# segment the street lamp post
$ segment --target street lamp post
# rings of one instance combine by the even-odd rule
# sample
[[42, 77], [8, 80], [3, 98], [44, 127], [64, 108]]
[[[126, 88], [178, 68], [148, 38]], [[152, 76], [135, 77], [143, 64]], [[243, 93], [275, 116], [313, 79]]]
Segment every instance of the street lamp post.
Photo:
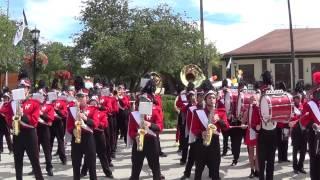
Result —
[[36, 62], [37, 48], [37, 44], [39, 40], [40, 32], [40, 30], [39, 30], [35, 28], [35, 30], [34, 28], [31, 32], [32, 36], [32, 40], [34, 44], [34, 48], [33, 63], [32, 72], [33, 70], [33, 89], [35, 92], [36, 76]]

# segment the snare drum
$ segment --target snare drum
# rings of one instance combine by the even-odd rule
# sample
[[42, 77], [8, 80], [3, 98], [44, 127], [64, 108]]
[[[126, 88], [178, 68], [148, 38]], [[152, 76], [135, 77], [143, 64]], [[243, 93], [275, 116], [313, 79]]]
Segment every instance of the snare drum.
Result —
[[277, 94], [268, 93], [262, 96], [260, 102], [260, 112], [261, 116], [264, 121], [272, 120], [280, 122], [288, 122], [292, 116], [294, 111], [294, 109], [293, 98], [291, 94], [284, 92]]

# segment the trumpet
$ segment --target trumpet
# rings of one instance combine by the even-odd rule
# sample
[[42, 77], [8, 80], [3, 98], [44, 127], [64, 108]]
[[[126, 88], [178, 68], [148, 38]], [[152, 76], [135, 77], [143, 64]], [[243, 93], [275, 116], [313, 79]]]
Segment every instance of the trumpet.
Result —
[[13, 135], [18, 136], [20, 132], [20, 124], [22, 113], [20, 107], [20, 103], [18, 100], [16, 103], [16, 110], [15, 114], [12, 119], [13, 121], [12, 123]]
[[78, 102], [76, 104], [76, 114], [75, 127], [74, 131], [75, 141], [76, 144], [80, 144], [81, 142], [81, 129], [82, 121], [80, 115], [81, 111], [80, 110], [80, 106]]
[[209, 116], [209, 121], [210, 123], [208, 125], [206, 130], [203, 135], [203, 145], [205, 146], [209, 146], [211, 143], [212, 137], [215, 132], [216, 134], [217, 129], [216, 124], [215, 126], [212, 122], [211, 124], [211, 120], [214, 116], [214, 114], [211, 110]]
[[139, 129], [138, 130], [138, 135], [136, 136], [137, 146], [137, 151], [143, 151], [144, 143], [144, 138], [147, 131], [144, 123], [144, 115], [142, 114], [140, 114], [141, 124]]

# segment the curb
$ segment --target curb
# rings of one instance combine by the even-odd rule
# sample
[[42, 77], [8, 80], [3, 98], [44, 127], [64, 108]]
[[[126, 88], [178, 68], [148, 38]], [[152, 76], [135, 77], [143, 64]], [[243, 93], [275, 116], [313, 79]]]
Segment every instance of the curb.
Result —
[[163, 129], [163, 130], [161, 134], [175, 134], [177, 130], [174, 128], [170, 129]]

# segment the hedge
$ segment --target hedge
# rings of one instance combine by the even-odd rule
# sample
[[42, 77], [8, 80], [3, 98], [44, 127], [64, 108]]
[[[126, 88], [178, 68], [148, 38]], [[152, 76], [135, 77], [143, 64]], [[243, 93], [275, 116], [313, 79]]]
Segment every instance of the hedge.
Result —
[[175, 128], [177, 123], [177, 113], [174, 108], [174, 104], [175, 100], [176, 97], [172, 95], [163, 95], [162, 98], [163, 107], [164, 115], [164, 124], [165, 128]]

